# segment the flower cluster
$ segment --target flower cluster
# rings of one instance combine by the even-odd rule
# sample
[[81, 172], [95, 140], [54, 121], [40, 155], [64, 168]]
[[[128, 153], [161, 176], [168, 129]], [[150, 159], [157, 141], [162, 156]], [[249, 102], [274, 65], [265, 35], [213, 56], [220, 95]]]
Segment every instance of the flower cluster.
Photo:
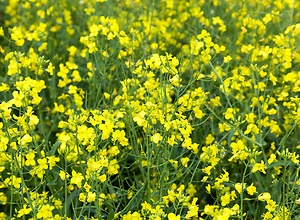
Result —
[[77, 0], [61, 0], [58, 5], [54, 0], [13, 0], [0, 2], [0, 80], [0, 219], [150, 219], [154, 220], [205, 219], [258, 219], [271, 220], [296, 219], [300, 217], [299, 204], [300, 192], [299, 165], [300, 97], [300, 1], [260, 0], [246, 1], [220, 0], [197, 1], [169, 0], [146, 1], [142, 0]]

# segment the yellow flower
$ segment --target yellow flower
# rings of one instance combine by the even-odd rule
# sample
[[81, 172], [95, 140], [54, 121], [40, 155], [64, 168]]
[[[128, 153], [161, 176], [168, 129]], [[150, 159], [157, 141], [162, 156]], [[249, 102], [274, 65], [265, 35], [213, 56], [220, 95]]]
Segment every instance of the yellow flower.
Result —
[[180, 220], [180, 215], [177, 215], [173, 213], [169, 213], [168, 216], [168, 220]]
[[[114, 125], [112, 121], [108, 119], [107, 119], [104, 124], [100, 124], [99, 127], [100, 130], [102, 130], [102, 137], [101, 135], [102, 140], [108, 139], [110, 135], [113, 131]], [[117, 138], [116, 135], [115, 133], [115, 138]]]
[[119, 165], [116, 159], [114, 159], [110, 161], [108, 167], [107, 174], [112, 175], [114, 175], [118, 173], [119, 171], [120, 166]]
[[52, 211], [54, 208], [55, 207], [48, 205], [50, 204], [45, 204], [47, 205], [44, 205], [40, 208], [38, 209], [37, 218], [41, 218], [46, 219], [51, 218], [53, 217], [52, 212]]
[[176, 87], [178, 87], [180, 84], [181, 80], [179, 75], [178, 74], [174, 76], [170, 79], [171, 84]]
[[99, 29], [97, 25], [95, 24], [93, 24], [90, 28], [90, 36], [93, 37], [98, 35]]
[[227, 108], [226, 112], [224, 113], [225, 117], [225, 119], [230, 120], [228, 119], [232, 119], [233, 121], [234, 117], [234, 109], [232, 108]]
[[278, 160], [276, 160], [276, 155], [275, 154], [271, 154], [268, 160], [268, 163], [269, 165]]
[[2, 82], [0, 88], [0, 92], [7, 91], [9, 90], [9, 86], [5, 83]]
[[230, 195], [227, 191], [227, 193], [224, 194], [226, 195], [221, 196], [221, 205], [224, 206], [228, 205], [230, 202], [231, 200]]
[[229, 63], [232, 59], [232, 57], [228, 55], [225, 57], [224, 58], [224, 63]]
[[77, 171], [72, 170], [72, 176], [70, 182], [72, 184], [78, 185], [76, 186], [79, 188], [83, 187], [82, 186], [82, 182], [84, 179], [83, 175], [80, 173], [75, 172]]
[[57, 164], [55, 163], [60, 161], [60, 158], [53, 156], [47, 156], [49, 166], [49, 170], [53, 170], [51, 169]]
[[254, 195], [255, 191], [256, 193], [256, 188], [257, 187], [253, 186], [253, 182], [248, 188], [247, 186], [247, 193], [250, 195]]
[[266, 173], [265, 169], [267, 168], [264, 162], [262, 160], [261, 163], [255, 163], [253, 167], [251, 172], [254, 173], [258, 171], [262, 172], [263, 174], [267, 174]]
[[22, 179], [13, 175], [11, 178], [11, 184], [15, 187], [13, 188], [19, 189], [20, 187], [20, 185], [22, 181]]
[[188, 206], [188, 210], [189, 209], [186, 216], [184, 216], [188, 219], [192, 217], [197, 217], [198, 215], [198, 205], [196, 205], [196, 203], [198, 199], [199, 198], [193, 198], [193, 199], [192, 203]]
[[109, 155], [114, 156], [118, 155], [120, 152], [119, 148], [117, 146], [113, 146], [109, 148], [108, 153]]
[[237, 152], [245, 149], [246, 146], [245, 145], [242, 140], [238, 140], [237, 142], [232, 142], [230, 145], [231, 149], [232, 147], [233, 152]]
[[99, 176], [99, 180], [102, 182], [105, 182], [107, 178], [106, 175], [107, 174], [101, 174], [103, 175]]
[[18, 212], [17, 218], [21, 218], [21, 217], [30, 213], [31, 212], [31, 208], [29, 208], [31, 207], [27, 208], [27, 204], [24, 204], [22, 210], [21, 208]]
[[208, 166], [202, 169], [202, 171], [208, 175], [212, 174], [211, 173], [211, 169], [214, 167], [210, 166]]
[[32, 151], [26, 154], [26, 158], [25, 165], [28, 166], [35, 166], [36, 163], [34, 159], [35, 157], [35, 153], [36, 152]]
[[84, 193], [80, 193], [79, 196], [79, 201], [84, 202], [86, 201], [86, 195]]
[[142, 220], [141, 215], [137, 212], [135, 212], [131, 214], [131, 211], [128, 212], [128, 213], [122, 216], [122, 220]]
[[152, 141], [156, 144], [158, 144], [163, 138], [159, 133], [155, 133], [151, 138]]
[[117, 130], [115, 131], [114, 131], [112, 135], [112, 139], [113, 141], [117, 141], [123, 146], [127, 146], [128, 144], [128, 139], [124, 136], [126, 135], [124, 130]]
[[69, 47], [68, 46], [67, 51], [68, 51], [70, 56], [74, 56], [75, 55], [77, 51], [77, 47], [76, 47], [73, 45]]
[[[6, 205], [7, 203], [7, 196], [2, 192], [0, 192], [0, 202], [2, 205]], [[1, 216], [0, 218], [1, 220]]]
[[4, 36], [4, 32], [3, 27], [0, 27], [0, 36]]
[[175, 135], [170, 135], [172, 136], [168, 138], [167, 143], [171, 146], [173, 146], [177, 143], [175, 139], [176, 138]]
[[251, 123], [252, 124], [248, 124], [247, 127], [246, 132], [245, 130], [244, 134], [250, 134], [248, 133], [257, 134], [259, 133], [259, 129], [258, 128], [255, 124]]
[[195, 114], [195, 117], [199, 119], [203, 118], [205, 114], [204, 114], [202, 110], [198, 107], [199, 108], [194, 108], [193, 110]]
[[[245, 184], [240, 183], [236, 183], [234, 187], [235, 187], [235, 188], [238, 193], [242, 193], [243, 191], [243, 189], [245, 186], [247, 184], [243, 183]], [[244, 187], [243, 186], [244, 184]]]
[[[211, 194], [211, 185], [209, 184], [205, 188], [208, 194]], [[201, 180], [204, 181], [204, 180], [207, 181], [204, 179], [205, 177], [203, 178], [204, 180]]]
[[67, 176], [67, 173], [65, 171], [61, 170], [60, 169], [59, 175], [62, 180], [65, 180]]
[[96, 193], [94, 192], [88, 192], [87, 198], [87, 202], [94, 202], [96, 198]]
[[183, 157], [185, 158], [181, 158], [181, 163], [184, 167], [188, 167], [189, 158], [187, 157]]
[[258, 196], [258, 200], [261, 201], [268, 201], [272, 198], [271, 197], [270, 193], [266, 192], [263, 193], [262, 193]]

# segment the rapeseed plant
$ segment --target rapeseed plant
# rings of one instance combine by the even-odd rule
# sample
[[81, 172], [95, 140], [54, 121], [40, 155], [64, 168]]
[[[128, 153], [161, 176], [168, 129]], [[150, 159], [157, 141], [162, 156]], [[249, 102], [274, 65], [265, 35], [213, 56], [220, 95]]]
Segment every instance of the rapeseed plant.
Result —
[[167, 219], [171, 220], [188, 219], [298, 219], [300, 215], [299, 208], [299, 148], [300, 84], [299, 15], [300, 3], [294, 0], [237, 2], [232, 0], [190, 1], [161, 0], [157, 1], [135, 0], [117, 1], [99, 0], [62, 0], [59, 4], [52, 0], [12, 1], [0, 1], [0, 64], [0, 219]]

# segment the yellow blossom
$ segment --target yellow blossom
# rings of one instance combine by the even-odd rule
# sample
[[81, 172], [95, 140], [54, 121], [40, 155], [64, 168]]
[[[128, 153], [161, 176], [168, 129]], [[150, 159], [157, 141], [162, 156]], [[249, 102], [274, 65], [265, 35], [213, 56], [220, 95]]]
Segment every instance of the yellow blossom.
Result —
[[247, 193], [250, 195], [254, 195], [255, 191], [256, 193], [256, 188], [257, 187], [253, 186], [253, 182], [251, 185], [247, 187]]
[[154, 143], [157, 144], [164, 138], [158, 133], [155, 133], [151, 138]]
[[193, 199], [192, 203], [188, 206], [188, 210], [189, 209], [186, 216], [184, 216], [188, 219], [192, 217], [197, 217], [198, 215], [198, 205], [196, 205], [196, 203], [198, 199], [199, 198], [193, 198]]
[[262, 160], [261, 163], [255, 163], [252, 168], [252, 171], [250, 172], [254, 173], [258, 171], [262, 172], [263, 174], [267, 174], [266, 173], [265, 169], [267, 168], [264, 162]]
[[180, 218], [181, 220], [180, 215], [177, 215], [173, 213], [169, 213], [168, 216], [168, 220], [180, 220]]
[[83, 187], [82, 186], [82, 181], [84, 180], [84, 176], [80, 173], [79, 172], [77, 173], [76, 171], [72, 170], [72, 176], [70, 182], [72, 184], [78, 185], [76, 186], [79, 188]]

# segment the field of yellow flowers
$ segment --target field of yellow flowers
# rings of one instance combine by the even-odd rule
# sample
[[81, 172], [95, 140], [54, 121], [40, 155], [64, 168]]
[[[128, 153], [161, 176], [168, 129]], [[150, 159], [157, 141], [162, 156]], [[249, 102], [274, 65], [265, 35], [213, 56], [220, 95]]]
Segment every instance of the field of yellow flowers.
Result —
[[13, 219], [26, 219], [65, 220], [78, 219], [169, 220], [192, 219], [203, 220], [249, 219], [280, 220], [300, 219], [300, 179], [299, 175], [300, 127], [300, 1], [296, 0], [154, 0], [0, 0], [0, 220]]

